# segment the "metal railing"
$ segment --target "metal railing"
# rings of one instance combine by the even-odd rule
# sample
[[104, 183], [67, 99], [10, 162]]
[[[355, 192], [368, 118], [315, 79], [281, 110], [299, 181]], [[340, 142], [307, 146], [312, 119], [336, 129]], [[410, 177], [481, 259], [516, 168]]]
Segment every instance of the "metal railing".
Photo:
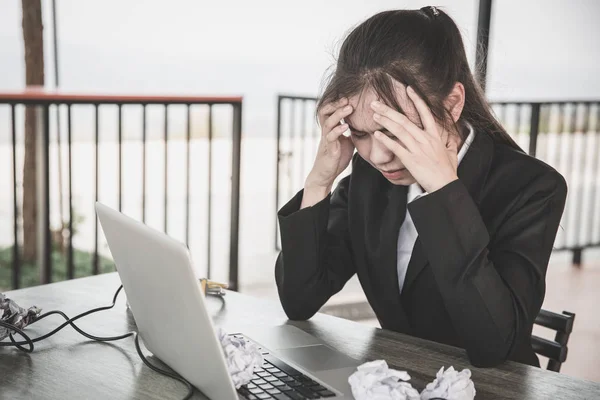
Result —
[[[54, 160], [67, 168], [66, 182], [67, 214], [64, 230], [68, 238], [66, 245], [66, 279], [75, 278], [75, 250], [73, 242], [77, 237], [76, 223], [73, 205], [73, 174], [79, 166], [73, 164], [73, 148], [74, 138], [83, 136], [73, 125], [73, 118], [80, 105], [93, 109], [93, 122], [87, 130], [93, 132], [92, 136], [94, 165], [93, 175], [86, 179], [94, 180], [93, 199], [98, 202], [100, 191], [99, 174], [102, 169], [99, 163], [99, 149], [103, 145], [100, 130], [101, 112], [110, 108], [117, 113], [117, 123], [108, 127], [116, 136], [116, 154], [111, 155], [111, 165], [116, 165], [118, 179], [116, 183], [118, 198], [114, 207], [121, 210], [124, 204], [123, 156], [125, 115], [130, 112], [130, 116], [141, 111], [141, 119], [135, 123], [141, 125], [141, 170], [138, 178], [141, 182], [141, 193], [136, 194], [136, 204], [141, 201], [141, 218], [145, 223], [148, 216], [147, 201], [156, 199], [147, 193], [148, 183], [159, 178], [162, 182], [163, 192], [162, 229], [167, 232], [169, 225], [169, 210], [184, 209], [185, 236], [182, 240], [189, 245], [190, 237], [190, 225], [191, 149], [195, 139], [191, 132], [201, 130], [206, 133], [208, 166], [202, 173], [208, 182], [206, 193], [207, 211], [206, 227], [207, 231], [206, 256], [207, 276], [211, 275], [211, 236], [213, 176], [213, 138], [215, 131], [214, 114], [226, 110], [231, 126], [231, 159], [229, 257], [229, 284], [234, 291], [238, 286], [239, 214], [240, 203], [240, 162], [242, 127], [242, 97], [156, 96], [140, 96], [69, 94], [27, 90], [23, 92], [9, 93], [0, 93], [0, 110], [8, 108], [10, 117], [10, 145], [12, 149], [12, 210], [13, 216], [12, 275], [10, 281], [13, 289], [21, 286], [21, 268], [23, 264], [21, 247], [22, 237], [18, 173], [21, 166], [18, 162], [18, 117], [26, 109], [34, 109], [37, 118], [36, 143], [38, 243], [37, 262], [40, 273], [40, 283], [50, 283], [53, 279], [53, 233], [50, 216], [57, 214], [57, 204], [51, 204], [51, 147], [55, 146], [60, 155]], [[164, 166], [161, 177], [147, 171], [157, 163], [148, 153], [150, 122], [150, 114], [157, 115], [156, 111], [164, 116], [164, 124], [155, 141], [161, 142]], [[184, 122], [179, 129], [177, 150], [182, 149], [183, 167], [176, 171], [169, 170], [178, 157], [169, 158], [169, 147], [174, 140], [170, 120], [175, 110]], [[94, 214], [93, 247], [89, 274], [101, 273], [101, 257], [99, 253], [98, 222]], [[169, 175], [184, 178], [184, 200], [170, 204], [169, 185]], [[66, 125], [66, 162], [60, 152], [64, 146], [61, 142], [60, 122]], [[206, 117], [201, 128], [191, 120], [199, 113]], [[51, 137], [51, 114], [57, 124], [56, 137]], [[62, 205], [63, 192], [58, 196]], [[153, 152], [154, 157], [158, 157], [161, 152]], [[94, 204], [85, 204], [89, 209]]]
[[[572, 251], [574, 264], [580, 265], [583, 249], [600, 246], [600, 197], [598, 193], [600, 185], [600, 101], [565, 101], [561, 102], [493, 102], [492, 107], [498, 119], [522, 148], [527, 150], [529, 154], [543, 160], [563, 174], [569, 186], [569, 193], [561, 224], [566, 236], [557, 237], [555, 251], [567, 250]], [[302, 188], [303, 182], [312, 165], [320, 136], [315, 117], [316, 98], [303, 96], [279, 95], [277, 101], [277, 159], [276, 206], [277, 210], [298, 190]], [[278, 225], [276, 221], [275, 232], [275, 249], [280, 250]]]

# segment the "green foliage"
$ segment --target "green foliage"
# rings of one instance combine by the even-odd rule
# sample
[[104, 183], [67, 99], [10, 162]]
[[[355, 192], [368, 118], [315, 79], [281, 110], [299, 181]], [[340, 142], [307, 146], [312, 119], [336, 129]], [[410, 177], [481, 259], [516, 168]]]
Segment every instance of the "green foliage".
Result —
[[[0, 250], [0, 292], [8, 290], [12, 288], [12, 277], [13, 247], [11, 246]], [[92, 275], [93, 265], [94, 253], [74, 249], [73, 254], [74, 274], [76, 278]], [[61, 252], [53, 245], [52, 257], [52, 282], [62, 281], [67, 279], [67, 254]], [[21, 263], [20, 288], [38, 285], [40, 284], [40, 271], [37, 263]], [[98, 255], [99, 273], [115, 272], [113, 261], [105, 257]]]
[[[51, 259], [52, 267], [51, 282], [55, 282], [62, 281], [67, 279], [68, 249], [68, 223], [64, 222], [61, 230], [52, 230], [52, 248]], [[0, 292], [12, 289], [13, 246], [5, 248], [0, 248]], [[76, 278], [92, 275], [93, 271], [94, 253], [80, 250], [73, 248], [73, 254], [74, 276]], [[21, 260], [20, 269], [20, 288], [35, 286], [40, 284], [40, 269], [36, 262], [28, 262], [26, 263]], [[113, 261], [105, 257], [98, 255], [98, 259], [99, 273], [115, 272]], [[73, 236], [77, 234], [79, 226], [84, 222], [84, 218], [73, 209], [73, 221], [72, 225], [73, 231]]]

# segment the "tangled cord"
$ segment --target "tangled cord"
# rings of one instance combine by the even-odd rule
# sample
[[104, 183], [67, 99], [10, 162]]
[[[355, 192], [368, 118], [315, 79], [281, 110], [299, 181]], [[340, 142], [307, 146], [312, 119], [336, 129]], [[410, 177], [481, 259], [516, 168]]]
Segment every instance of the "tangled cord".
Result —
[[[149, 362], [142, 352], [139, 341], [139, 336], [137, 332], [131, 332], [121, 335], [109, 337], [100, 337], [89, 334], [77, 326], [74, 321], [94, 313], [112, 309], [115, 305], [123, 286], [121, 285], [117, 290], [115, 294], [111, 305], [92, 309], [71, 318], [61, 311], [57, 310], [48, 312], [41, 315], [32, 323], [34, 323], [52, 315], [59, 315], [65, 319], [65, 322], [50, 332], [37, 338], [30, 338], [23, 330], [0, 320], [0, 326], [8, 329], [11, 333], [9, 334], [10, 342], [0, 342], [0, 347], [15, 347], [23, 352], [32, 353], [34, 349], [34, 343], [44, 340], [57, 333], [69, 325], [79, 333], [89, 339], [100, 342], [107, 342], [121, 340], [133, 336], [137, 352], [140, 357], [146, 366], [155, 371], [166, 376], [179, 381], [185, 385], [188, 391], [183, 400], [191, 398], [194, 390], [192, 385], [186, 380], [178, 375], [159, 368]], [[19, 335], [25, 340], [21, 341], [16, 341], [14, 337], [15, 333]]]
[[[70, 319], [64, 312], [57, 310], [42, 314], [34, 321], [34, 323], [52, 315], [61, 315], [66, 321], [61, 325], [52, 331], [42, 336], [32, 339], [22, 330], [4, 322], [0, 321], [0, 326], [4, 327], [17, 333], [26, 340], [18, 342], [14, 339], [12, 332], [9, 336], [11, 343], [4, 342], [0, 342], [0, 347], [17, 347], [19, 350], [31, 353], [34, 349], [34, 343], [44, 340], [60, 331], [67, 326], [70, 325], [79, 333], [89, 339], [102, 342], [120, 340], [131, 336], [135, 333], [133, 331], [123, 335], [112, 337], [98, 337], [88, 334], [76, 325], [74, 321], [96, 312], [107, 310], [114, 308], [118, 296], [123, 288], [122, 284], [117, 290], [115, 294], [111, 305], [97, 308], [89, 310]], [[23, 347], [23, 345], [28, 345], [29, 349]]]

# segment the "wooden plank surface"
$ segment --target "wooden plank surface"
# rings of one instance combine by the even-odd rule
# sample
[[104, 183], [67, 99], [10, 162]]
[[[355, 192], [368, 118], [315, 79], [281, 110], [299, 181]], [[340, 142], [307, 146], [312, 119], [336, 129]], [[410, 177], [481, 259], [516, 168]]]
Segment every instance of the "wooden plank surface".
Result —
[[[412, 377], [411, 383], [420, 391], [432, 380], [441, 366], [472, 369], [478, 399], [600, 399], [600, 384], [582, 380], [508, 361], [497, 368], [483, 369], [471, 367], [463, 350], [321, 314], [306, 322], [289, 322], [278, 303], [257, 299], [229, 291], [223, 302], [217, 298], [209, 297], [207, 302], [216, 323], [231, 333], [242, 330], [244, 326], [292, 324], [322, 339], [330, 345], [359, 360], [386, 359], [391, 367], [407, 371]], [[109, 344], [92, 342], [79, 335], [72, 328], [66, 328], [55, 336], [38, 344], [33, 354], [22, 353], [13, 348], [0, 348], [0, 399], [63, 399], [67, 398], [96, 399], [180, 399], [186, 393], [183, 385], [148, 369], [139, 358], [131, 338]], [[108, 274], [9, 292], [8, 296], [25, 308], [35, 304], [47, 311], [59, 309], [71, 316], [89, 309], [109, 304], [120, 283], [117, 273]], [[125, 307], [125, 296], [121, 295], [115, 309], [84, 318], [79, 325], [89, 333], [100, 336], [118, 335], [133, 330], [135, 326], [132, 316]], [[62, 322], [61, 318], [49, 317], [27, 328], [27, 332], [33, 337], [46, 333]], [[205, 398], [197, 392], [193, 398]], [[159, 363], [155, 358], [150, 357], [151, 361]]]

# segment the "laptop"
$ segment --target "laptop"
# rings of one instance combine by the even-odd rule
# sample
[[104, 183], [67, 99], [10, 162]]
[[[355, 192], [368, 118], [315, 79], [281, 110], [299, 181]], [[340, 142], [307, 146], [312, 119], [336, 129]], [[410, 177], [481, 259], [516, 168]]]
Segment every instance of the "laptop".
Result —
[[251, 383], [236, 390], [226, 366], [226, 361], [186, 246], [170, 237], [100, 203], [96, 203], [96, 212], [114, 260], [140, 335], [147, 349], [212, 400], [247, 399], [344, 399], [352, 398], [348, 378], [360, 363], [325, 344], [319, 339], [291, 325], [254, 328], [247, 332], [235, 333], [236, 337], [252, 341], [262, 349], [265, 362], [255, 372]]

